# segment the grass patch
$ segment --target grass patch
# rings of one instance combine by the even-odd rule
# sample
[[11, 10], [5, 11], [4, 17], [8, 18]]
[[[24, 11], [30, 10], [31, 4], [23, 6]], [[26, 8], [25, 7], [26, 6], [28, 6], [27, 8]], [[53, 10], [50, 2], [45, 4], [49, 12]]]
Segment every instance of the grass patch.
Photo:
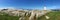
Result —
[[[2, 13], [0, 13], [0, 20], [19, 20], [19, 17], [17, 16], [11, 16], [7, 14], [4, 12]], [[4, 15], [1, 15], [2, 14]]]
[[[51, 18], [49, 19], [48, 20], [60, 20], [60, 11], [55, 11], [57, 12], [50, 12], [47, 14], [45, 14]], [[40, 17], [39, 16], [38, 20], [47, 20], [46, 17], [45, 19], [45, 15]]]

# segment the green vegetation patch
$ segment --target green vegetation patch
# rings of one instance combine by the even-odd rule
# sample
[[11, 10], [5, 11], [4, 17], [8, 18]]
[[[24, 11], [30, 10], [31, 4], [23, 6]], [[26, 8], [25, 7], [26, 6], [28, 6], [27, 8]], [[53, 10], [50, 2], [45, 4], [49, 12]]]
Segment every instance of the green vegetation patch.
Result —
[[47, 16], [51, 17], [49, 18], [51, 19], [46, 19], [44, 14], [44, 16], [39, 17], [38, 20], [60, 20], [60, 11], [55, 11], [53, 12], [54, 11], [50, 12], [47, 14], [45, 15]]
[[[4, 12], [2, 13], [0, 13], [0, 20], [19, 20], [19, 17], [17, 16], [11, 16]], [[4, 15], [1, 15], [2, 14]]]

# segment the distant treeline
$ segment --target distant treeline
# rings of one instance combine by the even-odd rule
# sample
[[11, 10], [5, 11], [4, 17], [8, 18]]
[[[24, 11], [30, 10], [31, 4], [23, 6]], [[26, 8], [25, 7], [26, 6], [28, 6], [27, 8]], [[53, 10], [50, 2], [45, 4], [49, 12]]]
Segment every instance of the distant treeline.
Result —
[[60, 11], [60, 9], [50, 9], [53, 11]]

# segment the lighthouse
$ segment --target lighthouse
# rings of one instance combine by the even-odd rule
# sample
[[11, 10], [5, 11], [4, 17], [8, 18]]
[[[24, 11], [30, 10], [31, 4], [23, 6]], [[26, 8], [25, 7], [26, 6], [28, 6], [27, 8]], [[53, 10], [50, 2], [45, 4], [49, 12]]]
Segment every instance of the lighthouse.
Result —
[[45, 5], [43, 11], [44, 9], [44, 13], [48, 12], [47, 11], [47, 7]]
[[47, 6], [44, 6], [44, 10], [47, 10], [46, 7]]

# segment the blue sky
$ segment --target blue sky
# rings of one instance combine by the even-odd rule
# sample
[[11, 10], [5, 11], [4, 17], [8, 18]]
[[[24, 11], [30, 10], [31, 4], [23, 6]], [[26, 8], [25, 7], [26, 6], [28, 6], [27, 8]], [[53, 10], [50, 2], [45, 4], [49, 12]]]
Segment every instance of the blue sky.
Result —
[[0, 8], [15, 8], [20, 9], [18, 8], [29, 9], [43, 9], [44, 5], [46, 5], [47, 9], [59, 9], [60, 7], [60, 0], [45, 0], [47, 1], [41, 0], [0, 0]]

